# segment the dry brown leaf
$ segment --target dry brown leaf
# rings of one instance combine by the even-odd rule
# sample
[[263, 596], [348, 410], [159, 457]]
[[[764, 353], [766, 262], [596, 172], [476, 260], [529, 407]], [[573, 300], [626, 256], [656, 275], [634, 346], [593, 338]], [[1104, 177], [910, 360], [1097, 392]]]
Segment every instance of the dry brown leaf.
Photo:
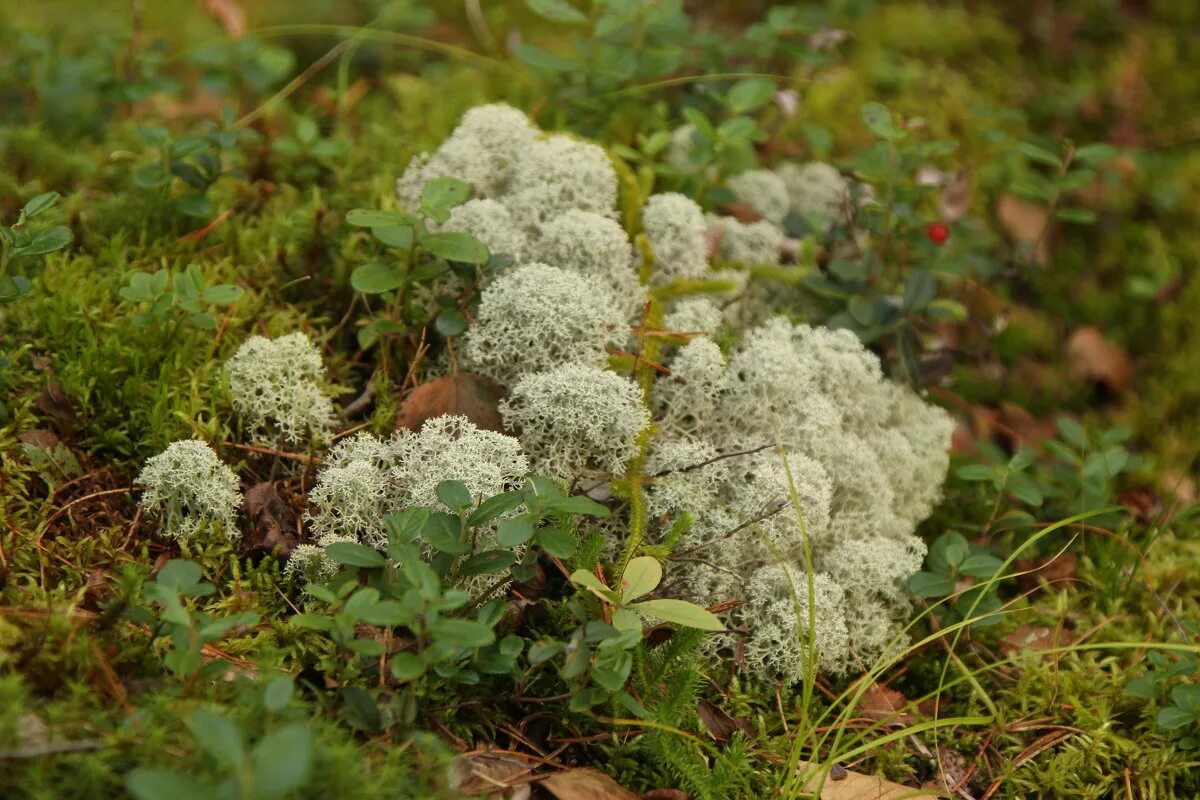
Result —
[[1020, 626], [1001, 639], [1001, 649], [1007, 656], [1023, 651], [1041, 651], [1064, 646], [1070, 644], [1070, 638], [1065, 631], [1060, 628], [1055, 628], [1036, 626]]
[[1131, 384], [1134, 374], [1134, 364], [1127, 352], [1120, 346], [1108, 340], [1100, 329], [1094, 326], [1082, 326], [1072, 334], [1067, 344], [1067, 371], [1073, 380], [1100, 383], [1115, 395], [1123, 392]]
[[1034, 257], [1037, 264], [1045, 265], [1048, 255], [1048, 250], [1043, 232], [1049, 221], [1048, 211], [1045, 207], [1023, 200], [1015, 195], [1006, 193], [1000, 196], [996, 209], [997, 218], [1014, 241], [1020, 244], [1031, 246], [1036, 243], [1038, 247]]
[[744, 717], [733, 717], [706, 699], [701, 699], [698, 704], [697, 713], [701, 721], [716, 741], [726, 742], [733, 736], [734, 732], [740, 730], [748, 737], [753, 737], [754, 731], [750, 721]]
[[244, 493], [244, 507], [254, 526], [243, 538], [243, 545], [247, 552], [271, 553], [278, 545], [280, 558], [288, 556], [297, 544], [295, 512], [279, 495], [274, 482], [260, 482]]
[[246, 30], [246, 15], [244, 9], [234, 0], [203, 0], [204, 9], [213, 16], [229, 35], [236, 38], [242, 36]]
[[1077, 557], [1072, 553], [1062, 553], [1054, 556], [1032, 559], [1018, 559], [1015, 563], [1016, 567], [1024, 574], [1018, 575], [1018, 583], [1025, 590], [1035, 590], [1039, 588], [1043, 580], [1048, 583], [1067, 581], [1074, 579], [1077, 569]]
[[413, 389], [403, 400], [398, 411], [395, 424], [397, 429], [404, 428], [417, 432], [426, 420], [448, 414], [465, 416], [478, 427], [498, 432], [504, 432], [504, 425], [497, 406], [503, 397], [503, 390], [494, 382], [482, 375], [463, 372], [457, 372], [437, 378]]
[[37, 408], [51, 417], [57, 422], [59, 431], [68, 437], [80, 420], [70, 399], [66, 394], [61, 384], [51, 380], [36, 400], [35, 404]]
[[609, 776], [596, 770], [588, 769], [574, 769], [553, 774], [541, 780], [539, 784], [559, 800], [638, 800], [637, 795], [621, 786]]
[[747, 203], [743, 201], [736, 201], [722, 205], [720, 210], [725, 214], [734, 218], [739, 222], [746, 224], [751, 224], [759, 221], [763, 219], [762, 215]]
[[642, 800], [692, 800], [692, 796], [686, 792], [676, 789], [655, 789], [644, 792]]
[[489, 798], [516, 800], [529, 796], [530, 792], [527, 781], [510, 787], [510, 782], [525, 778], [539, 765], [538, 761], [516, 752], [484, 750], [455, 756], [448, 770], [448, 781], [453, 791], [472, 797], [487, 793]]
[[884, 686], [872, 685], [863, 694], [859, 702], [859, 709], [866, 716], [876, 720], [885, 720], [906, 723], [911, 722], [911, 715], [902, 711], [910, 702], [901, 692]]
[[[837, 780], [826, 779], [823, 783], [819, 800], [901, 800], [901, 798], [932, 798], [942, 796], [938, 791], [931, 792], [903, 786], [877, 777], [846, 770], [845, 776]], [[819, 782], [820, 766], [806, 762], [800, 762], [799, 769], [802, 773], [809, 771], [812, 776], [806, 779], [806, 788], [810, 791], [815, 792]]]

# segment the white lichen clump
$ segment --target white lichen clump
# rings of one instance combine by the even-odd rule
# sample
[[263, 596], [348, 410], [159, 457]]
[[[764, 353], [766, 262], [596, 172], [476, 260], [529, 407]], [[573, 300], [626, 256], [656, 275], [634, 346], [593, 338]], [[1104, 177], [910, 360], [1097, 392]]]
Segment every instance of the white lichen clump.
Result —
[[707, 225], [702, 209], [691, 199], [677, 192], [651, 195], [642, 211], [642, 223], [654, 255], [654, 274], [656, 282], [666, 282], [672, 279], [702, 277], [709, 269], [707, 231]]
[[414, 211], [419, 208], [422, 190], [429, 181], [443, 177], [453, 177], [466, 181], [472, 185], [476, 197], [487, 198], [497, 197], [506, 189], [516, 160], [534, 140], [538, 131], [521, 111], [502, 104], [492, 104], [473, 108], [466, 112], [456, 129], [435, 152], [417, 154], [397, 182], [396, 192], [407, 208]]
[[[308, 498], [314, 510], [307, 516], [310, 532], [318, 546], [347, 540], [382, 549], [386, 544], [387, 533], [383, 518], [386, 514], [413, 506], [439, 508], [436, 486], [444, 480], [463, 481], [477, 501], [519, 485], [530, 467], [517, 439], [497, 432], [481, 429], [462, 416], [442, 416], [426, 421], [419, 432], [400, 431], [386, 441], [364, 432], [338, 443], [328, 454]], [[308, 574], [308, 565], [300, 571]], [[313, 557], [310, 551], [303, 558]]]
[[475, 198], [451, 209], [449, 220], [439, 226], [435, 226], [437, 230], [467, 233], [484, 243], [491, 254], [505, 254], [519, 261], [524, 259], [528, 245], [527, 237], [515, 224], [507, 207], [495, 200], [488, 198]]
[[614, 214], [617, 200], [617, 176], [607, 153], [599, 146], [562, 135], [554, 135], [532, 142], [522, 150], [513, 171], [511, 185], [504, 199], [518, 224], [529, 230], [535, 230], [559, 214], [574, 209], [610, 216]]
[[756, 169], [743, 172], [730, 178], [727, 183], [737, 200], [745, 204], [767, 221], [776, 225], [781, 225], [789, 210], [790, 202], [788, 189], [781, 177], [772, 171], [763, 169]]
[[640, 284], [634, 264], [632, 247], [627, 234], [615, 220], [590, 211], [571, 209], [555, 217], [540, 228], [539, 235], [530, 249], [529, 260], [543, 262], [568, 271], [577, 273], [606, 286], [628, 319], [634, 319], [640, 313], [646, 295]]
[[526, 375], [551, 369], [568, 362], [601, 366], [607, 358], [606, 347], [610, 342], [621, 342], [628, 331], [624, 314], [606, 286], [576, 273], [539, 263], [531, 263], [501, 275], [483, 291], [476, 319], [464, 338], [463, 359], [471, 369], [488, 376], [501, 384], [510, 386]]
[[[671, 584], [696, 602], [742, 601], [733, 618], [747, 631], [746, 658], [763, 679], [801, 679], [808, 624], [794, 612], [807, 604], [806, 552], [811, 552], [818, 589], [816, 642], [822, 671], [838, 673], [870, 663], [896, 643], [900, 618], [909, 610], [902, 591], [905, 579], [919, 569], [926, 548], [914, 529], [937, 501], [948, 464], [947, 451], [952, 425], [948, 415], [883, 376], [878, 361], [850, 332], [811, 328], [775, 319], [751, 331], [726, 361], [714, 343], [699, 337], [680, 349], [670, 364], [671, 376], [656, 383], [655, 407], [663, 435], [654, 441], [650, 463], [678, 463], [681, 442], [699, 443], [692, 452], [701, 463], [705, 453], [730, 454], [717, 487], [711, 470], [680, 471], [652, 491], [671, 502], [651, 501], [656, 510], [667, 514], [685, 496], [695, 521], [684, 543], [703, 552], [698, 559], [678, 562]], [[792, 573], [802, 588], [800, 599], [783, 596], [783, 578]], [[732, 537], [728, 531], [752, 523]]]
[[712, 336], [723, 324], [724, 316], [720, 308], [710, 299], [703, 297], [689, 297], [677, 302], [669, 313], [664, 316], [663, 327], [667, 330], [685, 333], [700, 333]]
[[620, 476], [625, 473], [626, 463], [637, 453], [637, 438], [650, 422], [649, 413], [642, 403], [640, 389], [636, 383], [607, 370], [584, 364], [570, 363], [546, 372], [531, 374], [517, 382], [500, 408], [506, 427], [515, 430], [536, 471], [568, 482], [578, 477], [602, 474]]
[[325, 370], [320, 353], [304, 334], [298, 332], [273, 340], [258, 335], [248, 339], [224, 365], [234, 409], [243, 418], [249, 437], [268, 443], [306, 444], [312, 439], [323, 439], [334, 425], [335, 417], [334, 407], [323, 386]]
[[837, 169], [829, 165], [817, 161], [804, 164], [786, 163], [779, 166], [776, 171], [786, 187], [790, 211], [806, 219], [815, 219], [826, 230], [833, 226], [842, 215], [849, 199], [849, 184]]
[[236, 513], [242, 502], [237, 476], [219, 458], [207, 443], [197, 440], [184, 440], [171, 443], [165, 451], [147, 460], [135, 482], [146, 487], [142, 497], [143, 509], [161, 516], [164, 534], [179, 540], [189, 539], [216, 524], [230, 539], [238, 534]]
[[743, 223], [733, 217], [708, 215], [709, 223], [719, 229], [720, 235], [719, 253], [724, 260], [747, 265], [774, 265], [780, 262], [780, 250], [784, 237], [783, 231], [767, 220], [760, 220], [750, 223]]

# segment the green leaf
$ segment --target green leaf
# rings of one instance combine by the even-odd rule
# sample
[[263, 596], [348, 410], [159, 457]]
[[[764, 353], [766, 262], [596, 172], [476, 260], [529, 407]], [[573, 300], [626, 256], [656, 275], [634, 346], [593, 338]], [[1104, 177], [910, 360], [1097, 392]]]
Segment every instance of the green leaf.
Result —
[[530, 514], [526, 513], [510, 518], [501, 521], [497, 529], [497, 540], [502, 546], [512, 548], [525, 543], [533, 536], [536, 519]]
[[604, 518], [610, 516], [611, 512], [609, 508], [583, 495], [572, 495], [574, 496], [550, 498], [546, 503], [546, 507], [551, 510], [569, 514], [590, 516]]
[[605, 585], [592, 573], [586, 570], [581, 569], [575, 571], [570, 577], [570, 581], [592, 592], [601, 598], [618, 605], [621, 599], [617, 593]]
[[1197, 715], [1174, 705], [1161, 709], [1156, 718], [1157, 725], [1160, 730], [1167, 731], [1176, 730], [1197, 722]]
[[328, 556], [339, 563], [354, 567], [367, 568], [381, 568], [387, 565], [386, 559], [382, 554], [373, 549], [354, 542], [335, 542], [325, 546], [325, 551]]
[[367, 624], [385, 627], [393, 627], [411, 624], [414, 618], [413, 612], [406, 606], [396, 601], [384, 600], [361, 610], [358, 617]]
[[417, 221], [411, 216], [395, 212], [366, 209], [353, 209], [346, 214], [346, 223], [354, 226], [371, 228], [393, 226], [411, 226]]
[[214, 210], [213, 204], [202, 194], [187, 194], [176, 197], [171, 204], [178, 212], [190, 217], [203, 218], [210, 216]]
[[1056, 426], [1063, 439], [1078, 449], [1087, 449], [1089, 446], [1089, 438], [1083, 426], [1076, 420], [1070, 417], [1063, 416], [1056, 419]]
[[390, 666], [393, 677], [402, 682], [412, 681], [424, 676], [426, 669], [426, 665], [422, 658], [415, 653], [403, 652], [393, 656]]
[[371, 587], [365, 587], [355, 592], [347, 601], [344, 607], [344, 611], [348, 614], [357, 617], [363, 612], [378, 603], [381, 597], [379, 590]]
[[414, 238], [414, 229], [410, 226], [404, 225], [372, 226], [371, 233], [374, 238], [387, 246], [407, 251], [412, 245]]
[[152, 164], [137, 168], [132, 175], [134, 184], [140, 188], [149, 189], [162, 187], [169, 183], [172, 177], [171, 173], [160, 164]]
[[919, 313], [924, 310], [936, 295], [938, 286], [935, 277], [925, 270], [914, 270], [909, 276], [905, 284], [901, 310], [907, 314]]
[[426, 251], [434, 255], [453, 261], [472, 264], [483, 264], [488, 261], [489, 255], [487, 247], [469, 234], [461, 232], [441, 232], [427, 235], [421, 238], [420, 245]]
[[64, 248], [74, 240], [71, 230], [63, 226], [55, 226], [35, 233], [27, 243], [13, 247], [11, 252], [15, 256], [34, 256], [47, 254]]
[[1073, 157], [1075, 161], [1096, 165], [1111, 160], [1119, 154], [1119, 149], [1112, 145], [1105, 143], [1095, 143], [1080, 147], [1074, 151]]
[[264, 690], [263, 704], [266, 710], [273, 712], [281, 711], [290, 705], [294, 691], [294, 682], [292, 678], [287, 676], [279, 676], [268, 682]]
[[1003, 566], [1002, 560], [995, 556], [984, 553], [973, 553], [964, 558], [958, 568], [961, 573], [975, 578], [988, 579], [996, 575]]
[[757, 109], [769, 101], [775, 93], [775, 83], [767, 78], [757, 77], [740, 80], [731, 87], [726, 98], [732, 111], [736, 114], [741, 114]]
[[626, 604], [653, 591], [661, 582], [663, 575], [662, 567], [658, 560], [652, 557], [642, 556], [630, 560], [622, 576], [621, 585], [621, 601]]
[[1035, 480], [1026, 475], [1019, 473], [1013, 473], [1008, 476], [1005, 486], [1007, 490], [1024, 502], [1035, 507], [1040, 507], [1044, 501], [1044, 496], [1042, 491]]
[[576, 550], [576, 538], [572, 533], [557, 527], [542, 527], [536, 533], [536, 543], [549, 555], [557, 558], [564, 559], [572, 557]]
[[1123, 694], [1130, 696], [1137, 697], [1148, 700], [1155, 700], [1159, 695], [1159, 685], [1148, 677], [1143, 677], [1131, 680], [1126, 684]]
[[[431, 181], [424, 186], [421, 197], [423, 209], [425, 213], [441, 222], [449, 218], [449, 209], [466, 201], [471, 195], [471, 185], [465, 181], [450, 177], [440, 177]], [[445, 212], [442, 217], [440, 212]]]
[[1032, 143], [1018, 143], [1015, 148], [1019, 152], [1032, 160], [1049, 166], [1056, 167], [1061, 166], [1061, 160], [1059, 156], [1048, 150]]
[[996, 476], [996, 468], [991, 465], [983, 464], [969, 464], [958, 467], [955, 471], [956, 476], [962, 480], [973, 481], [986, 481], [993, 480]]
[[586, 23], [588, 19], [586, 15], [563, 0], [525, 0], [526, 6], [536, 14], [551, 21], [567, 23]]
[[389, 535], [389, 540], [404, 543], [412, 542], [424, 529], [428, 522], [430, 513], [427, 509], [419, 507], [411, 507], [398, 512], [390, 513], [384, 516], [383, 521]]
[[686, 601], [671, 599], [656, 599], [628, 605], [628, 609], [646, 615], [651, 615], [672, 623], [688, 627], [711, 631], [723, 631], [725, 627], [719, 618], [706, 609]]
[[519, 60], [537, 69], [554, 72], [570, 72], [576, 70], [579, 66], [579, 62], [574, 59], [564, 57], [527, 43], [522, 43], [515, 49], [514, 54]]
[[907, 583], [908, 588], [910, 592], [920, 597], [938, 597], [948, 595], [953, 592], [955, 585], [954, 580], [947, 576], [921, 571], [910, 577]]
[[444, 337], [458, 336], [466, 331], [468, 327], [468, 321], [464, 314], [457, 308], [446, 308], [441, 311], [435, 321], [435, 329]]
[[1055, 211], [1055, 217], [1060, 220], [1075, 224], [1092, 224], [1096, 222], [1097, 218], [1097, 214], [1093, 211], [1088, 209], [1072, 208], [1060, 208]]
[[461, 555], [470, 552], [471, 546], [469, 542], [465, 541], [462, 532], [462, 523], [458, 516], [439, 512], [431, 514], [423, 530], [423, 536], [428, 543], [440, 552], [452, 555]]
[[280, 798], [303, 785], [307, 780], [311, 771], [313, 746], [312, 735], [304, 724], [292, 724], [265, 735], [254, 747], [251, 758], [255, 797], [265, 800]]
[[199, 299], [205, 302], [217, 304], [229, 304], [235, 302], [243, 296], [244, 291], [241, 287], [231, 284], [219, 284], [207, 288], [199, 293]]
[[29, 200], [22, 209], [24, 220], [32, 219], [49, 209], [60, 199], [60, 195], [57, 191], [52, 191], [37, 195]]
[[1181, 708], [1195, 715], [1200, 713], [1200, 686], [1181, 684], [1174, 687], [1171, 692], [1171, 697], [1174, 703]]
[[202, 784], [187, 776], [166, 770], [156, 769], [138, 768], [128, 774], [125, 783], [128, 792], [137, 800], [211, 800], [215, 796], [213, 789]]
[[892, 141], [904, 138], [904, 132], [896, 127], [892, 112], [883, 104], [876, 102], [867, 102], [861, 108], [861, 118], [870, 131], [881, 139]]
[[314, 614], [302, 613], [290, 617], [290, 624], [297, 627], [313, 630], [324, 631], [331, 631], [334, 626], [333, 622], [330, 618]]
[[233, 770], [240, 768], [245, 758], [242, 734], [240, 728], [232, 721], [226, 717], [213, 712], [201, 709], [196, 711], [189, 717], [187, 724], [200, 747], [226, 768]]
[[473, 503], [471, 493], [465, 484], [457, 480], [446, 480], [439, 483], [435, 489], [435, 494], [441, 502], [454, 511], [460, 511], [470, 507]]
[[404, 282], [404, 277], [401, 271], [394, 266], [380, 262], [369, 262], [355, 268], [351, 275], [351, 285], [355, 290], [364, 294], [379, 294], [396, 289]]
[[442, 618], [438, 620], [432, 627], [431, 632], [437, 642], [444, 645], [461, 648], [478, 648], [492, 644], [495, 640], [495, 635], [492, 629], [481, 623], [471, 620]]
[[161, 586], [186, 591], [195, 587], [200, 581], [202, 577], [202, 569], [197, 563], [182, 559], [172, 559], [161, 569], [156, 578], [156, 582]]
[[566, 643], [559, 641], [550, 640], [546, 641], [533, 642], [530, 646], [527, 656], [529, 662], [534, 665], [543, 663], [563, 652], [566, 648]]
[[958, 567], [969, 552], [970, 545], [962, 534], [951, 531], [937, 538], [930, 547], [929, 562], [931, 567], [940, 572], [946, 573]]
[[460, 576], [471, 576], [483, 574], [500, 572], [507, 569], [513, 565], [517, 559], [516, 555], [509, 551], [496, 549], [486, 551], [476, 554], [465, 560], [459, 570]]
[[501, 493], [483, 500], [479, 505], [468, 517], [468, 525], [477, 526], [490, 522], [522, 505], [524, 501], [524, 493], [515, 490]]

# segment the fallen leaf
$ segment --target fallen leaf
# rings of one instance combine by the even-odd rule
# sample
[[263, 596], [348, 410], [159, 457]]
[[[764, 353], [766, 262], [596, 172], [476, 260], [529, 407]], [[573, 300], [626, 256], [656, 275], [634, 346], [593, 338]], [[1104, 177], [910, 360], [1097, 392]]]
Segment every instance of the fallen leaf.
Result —
[[553, 774], [541, 780], [539, 784], [559, 800], [638, 800], [637, 795], [621, 786], [608, 775], [592, 769], [574, 769]]
[[504, 425], [498, 409], [499, 402], [503, 397], [503, 390], [494, 382], [482, 375], [463, 372], [457, 372], [434, 379], [413, 389], [400, 404], [395, 423], [396, 427], [419, 431], [424, 421], [448, 414], [465, 416], [478, 427], [498, 432], [504, 432]]
[[863, 694], [859, 702], [859, 709], [866, 716], [876, 720], [887, 720], [891, 722], [907, 723], [911, 721], [911, 715], [902, 710], [909, 705], [909, 700], [899, 691], [881, 685], [872, 685]]
[[50, 380], [35, 402], [36, 407], [57, 422], [59, 431], [68, 436], [78, 424], [79, 419], [71, 401], [59, 383]]
[[733, 717], [706, 699], [701, 699], [698, 704], [697, 713], [704, 726], [717, 741], [726, 742], [731, 739], [735, 731], [742, 731], [747, 737], [754, 738], [754, 728], [746, 717]]
[[1066, 348], [1068, 374], [1076, 381], [1101, 383], [1112, 393], [1119, 394], [1129, 387], [1134, 375], [1134, 366], [1132, 360], [1124, 348], [1108, 340], [1096, 326], [1082, 326], [1071, 335]]
[[448, 782], [452, 790], [466, 796], [475, 797], [485, 793], [494, 800], [520, 800], [530, 794], [528, 781], [510, 786], [510, 782], [525, 778], [539, 765], [538, 761], [519, 753], [506, 751], [482, 750], [456, 756], [448, 767]]
[[83, 474], [83, 469], [73, 452], [61, 442], [53, 432], [45, 429], [35, 429], [21, 432], [17, 438], [25, 455], [29, 462], [49, 486], [55, 486], [62, 481], [71, 479]]
[[1048, 212], [1045, 207], [1026, 201], [1012, 194], [1002, 194], [997, 202], [996, 211], [997, 218], [1013, 240], [1019, 244], [1028, 246], [1039, 245], [1034, 255], [1034, 259], [1037, 264], [1044, 265], [1048, 257], [1048, 249], [1043, 232], [1048, 224]]
[[[940, 792], [931, 792], [904, 786], [877, 777], [846, 770], [844, 776], [837, 780], [832, 780], [832, 775], [823, 782], [819, 800], [896, 800], [914, 798], [930, 798], [942, 796]], [[806, 789], [811, 792], [815, 792], [819, 783], [821, 767], [807, 762], [799, 762], [798, 769], [806, 778]]]
[[1024, 651], [1040, 651], [1056, 648], [1070, 644], [1070, 638], [1062, 628], [1055, 628], [1028, 625], [1018, 627], [1001, 639], [1000, 648], [1007, 656]]
[[236, 38], [242, 36], [246, 30], [246, 13], [234, 0], [203, 0], [203, 4], [207, 12], [217, 20], [229, 35]]
[[243, 538], [243, 546], [247, 552], [271, 553], [278, 546], [280, 558], [288, 556], [297, 545], [296, 513], [279, 495], [274, 482], [261, 482], [248, 489], [244, 495], [244, 505], [247, 516], [251, 519], [253, 527]]
[[763, 219], [762, 215], [747, 203], [743, 201], [736, 201], [722, 205], [720, 210], [725, 214], [734, 218], [738, 221], [744, 224], [751, 224], [759, 221]]
[[1076, 576], [1077, 564], [1077, 557], [1072, 553], [1063, 553], [1053, 556], [1031, 559], [1017, 559], [1015, 565], [1023, 574], [1018, 575], [1018, 583], [1025, 590], [1036, 590], [1040, 588], [1042, 581], [1053, 583], [1072, 580]]

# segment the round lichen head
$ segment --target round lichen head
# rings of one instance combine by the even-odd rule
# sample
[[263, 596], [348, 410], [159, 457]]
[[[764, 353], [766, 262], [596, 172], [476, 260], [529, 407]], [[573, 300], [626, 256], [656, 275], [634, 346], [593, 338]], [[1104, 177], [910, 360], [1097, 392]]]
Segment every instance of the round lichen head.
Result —
[[729, 189], [733, 192], [737, 200], [745, 204], [767, 221], [776, 225], [781, 225], [789, 210], [789, 195], [787, 187], [781, 177], [772, 171], [762, 169], [746, 170], [732, 177], [727, 181]]
[[487, 246], [489, 253], [495, 255], [504, 254], [520, 262], [526, 257], [528, 242], [524, 234], [515, 224], [507, 207], [498, 201], [488, 198], [476, 198], [451, 208], [449, 221], [433, 227], [437, 230], [468, 233]]
[[750, 223], [743, 223], [732, 217], [719, 217], [711, 215], [707, 219], [719, 232], [719, 254], [725, 261], [750, 265], [774, 265], [780, 263], [780, 248], [784, 239], [783, 233], [777, 226], [766, 220], [761, 220]]
[[540, 263], [522, 265], [500, 276], [482, 292], [476, 319], [464, 337], [463, 358], [470, 368], [510, 386], [524, 376], [549, 369], [567, 362], [602, 365], [607, 359], [606, 346], [611, 342], [619, 343], [629, 333], [625, 318], [607, 287], [585, 276]]
[[436, 178], [452, 177], [471, 183], [475, 197], [486, 198], [497, 197], [507, 189], [518, 156], [534, 141], [539, 132], [521, 111], [502, 104], [476, 106], [465, 113], [459, 125], [435, 152], [417, 154], [396, 183], [396, 193], [408, 209], [414, 211], [420, 207], [421, 195], [425, 185]]
[[842, 217], [849, 199], [849, 184], [837, 169], [825, 163], [810, 162], [805, 164], [786, 163], [779, 166], [776, 171], [783, 182], [787, 191], [790, 212], [808, 220], [814, 221], [820, 226], [819, 230], [828, 230]]
[[615, 220], [593, 212], [571, 209], [555, 217], [541, 226], [529, 249], [530, 259], [585, 276], [607, 286], [628, 318], [633, 318], [640, 312], [645, 300], [645, 292], [639, 283], [629, 239], [623, 228]]
[[608, 154], [599, 146], [562, 135], [554, 135], [536, 140], [521, 149], [513, 172], [510, 186], [503, 198], [518, 225], [532, 233], [559, 214], [575, 209], [612, 217], [616, 213], [618, 179]]
[[654, 257], [653, 282], [665, 283], [675, 279], [702, 277], [709, 271], [707, 225], [702, 209], [688, 197], [677, 193], [663, 193], [650, 196], [642, 210], [642, 223]]
[[[846, 622], [846, 600], [842, 588], [826, 574], [812, 574], [813, 614], [815, 624], [810, 626], [809, 577], [800, 569], [779, 563], [760, 568], [750, 575], [745, 587], [745, 597], [736, 614], [748, 632], [744, 650], [748, 670], [760, 679], [771, 682], [781, 679], [790, 684], [811, 676], [810, 663], [815, 662], [816, 670], [836, 675], [844, 672], [848, 665], [851, 642]], [[810, 646], [816, 659], [810, 658]]]
[[219, 458], [207, 443], [197, 440], [184, 440], [171, 443], [163, 452], [147, 460], [136, 481], [145, 487], [141, 502], [144, 510], [161, 516], [164, 534], [179, 540], [189, 539], [217, 524], [228, 538], [237, 535], [236, 512], [242, 502], [237, 476]]
[[234, 409], [243, 418], [249, 437], [269, 443], [307, 444], [311, 439], [323, 439], [334, 425], [335, 415], [333, 404], [323, 388], [324, 368], [320, 353], [304, 334], [296, 332], [274, 340], [259, 336], [249, 338], [224, 365]]
[[518, 381], [500, 407], [506, 427], [516, 431], [535, 471], [556, 478], [568, 481], [583, 475], [623, 475], [628, 461], [637, 453], [637, 437], [650, 423], [649, 414], [642, 404], [640, 387], [632, 381], [607, 370], [584, 364], [564, 364], [549, 371], [531, 374]]

